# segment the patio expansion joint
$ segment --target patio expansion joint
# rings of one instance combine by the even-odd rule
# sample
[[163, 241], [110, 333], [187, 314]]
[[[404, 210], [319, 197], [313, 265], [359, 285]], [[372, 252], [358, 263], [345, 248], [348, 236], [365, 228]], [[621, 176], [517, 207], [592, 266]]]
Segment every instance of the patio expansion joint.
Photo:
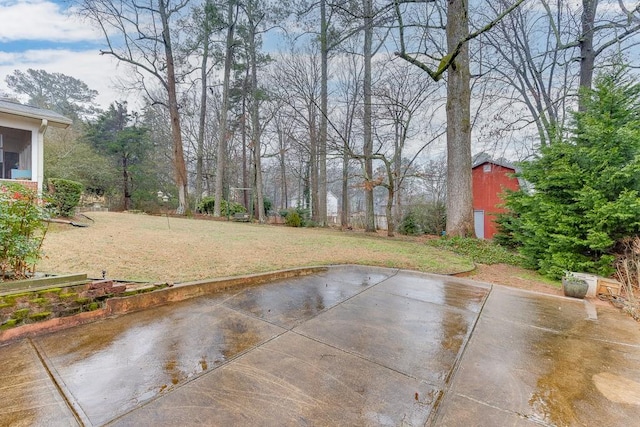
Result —
[[86, 414], [70, 392], [65, 392], [66, 386], [62, 379], [48, 359], [45, 353], [40, 347], [32, 338], [28, 338], [28, 342], [33, 349], [51, 381], [67, 406], [80, 426], [91, 426], [92, 424]]
[[[107, 421], [102, 425], [109, 425], [146, 406], [157, 400], [161, 399], [204, 377], [214, 373], [220, 369], [232, 363], [247, 354], [261, 347], [285, 334], [292, 332], [287, 329], [280, 326], [282, 331], [272, 337], [257, 345], [241, 352], [227, 359], [223, 362], [211, 369], [207, 371], [188, 379], [182, 383], [148, 399], [133, 407], [125, 412], [120, 414], [114, 418]], [[246, 313], [239, 313], [246, 315]]]
[[[568, 330], [560, 330], [548, 327], [541, 326], [530, 323], [526, 323], [498, 315], [486, 315], [484, 318], [496, 320], [518, 326], [545, 332], [571, 339], [572, 338], [586, 339], [592, 341], [616, 345], [636, 349], [640, 349], [640, 344], [637, 344], [621, 341], [612, 340], [593, 336], [585, 336], [581, 333]], [[598, 324], [599, 320], [584, 318], [581, 321]]]
[[400, 269], [394, 269], [393, 273], [388, 277], [386, 277], [378, 282], [372, 284], [352, 295], [338, 302], [331, 306], [327, 307], [308, 318], [294, 322], [291, 327], [287, 327], [281, 324], [265, 319], [254, 314], [228, 305], [226, 303], [242, 292], [240, 291], [232, 296], [231, 296], [220, 302], [220, 305], [239, 314], [244, 315], [249, 317], [289, 331], [292, 331], [306, 322], [334, 309], [344, 303], [368, 291], [399, 274]]
[[437, 384], [422, 378], [418, 378], [407, 373], [391, 367], [366, 357], [356, 352], [350, 351], [347, 349], [341, 348], [313, 337], [303, 334], [297, 331], [292, 330], [287, 332], [289, 332], [296, 335], [301, 337], [331, 348], [339, 352], [350, 355], [383, 368], [401, 375], [407, 378], [414, 380], [419, 381], [439, 389], [442, 388], [442, 384]]
[[456, 357], [452, 368], [444, 381], [444, 384], [442, 390], [434, 404], [433, 409], [429, 415], [426, 425], [433, 425], [439, 413], [440, 405], [444, 400], [448, 393], [452, 382], [461, 364], [461, 362], [466, 352], [468, 345], [472, 338], [479, 321], [483, 313], [486, 304], [490, 297], [493, 290], [493, 285], [491, 285], [477, 313], [472, 326], [463, 343]]
[[[471, 401], [480, 405], [488, 407], [506, 414], [512, 415], [516, 415], [524, 420], [532, 421], [538, 423], [537, 420], [532, 419], [529, 417], [521, 413], [508, 410], [498, 406], [492, 405], [487, 402], [474, 398], [465, 394], [457, 393], [455, 394], [460, 397]], [[547, 424], [542, 424], [545, 425]]]

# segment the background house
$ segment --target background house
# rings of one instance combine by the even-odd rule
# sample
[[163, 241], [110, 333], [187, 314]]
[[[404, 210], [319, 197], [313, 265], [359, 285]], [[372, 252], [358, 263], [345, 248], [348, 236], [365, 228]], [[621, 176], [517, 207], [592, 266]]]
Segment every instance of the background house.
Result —
[[49, 126], [64, 128], [71, 126], [72, 120], [52, 111], [24, 105], [11, 101], [0, 99], [0, 180], [11, 180], [18, 181], [30, 188], [36, 189], [40, 193], [42, 189], [44, 177], [44, 170], [43, 166], [44, 160], [44, 133]]
[[475, 157], [472, 169], [474, 224], [476, 236], [482, 239], [491, 239], [497, 231], [495, 221], [497, 214], [507, 211], [501, 206], [504, 202], [502, 197], [505, 190], [517, 191], [520, 187], [519, 179], [515, 177], [516, 167], [503, 159], [494, 160], [484, 152]]
[[[340, 219], [338, 208], [339, 205], [337, 196], [335, 196], [331, 191], [327, 191], [327, 220], [329, 224], [335, 224], [339, 223]], [[311, 209], [311, 206], [307, 206], [304, 197], [296, 194], [289, 201], [288, 206], [292, 208], [306, 208]]]

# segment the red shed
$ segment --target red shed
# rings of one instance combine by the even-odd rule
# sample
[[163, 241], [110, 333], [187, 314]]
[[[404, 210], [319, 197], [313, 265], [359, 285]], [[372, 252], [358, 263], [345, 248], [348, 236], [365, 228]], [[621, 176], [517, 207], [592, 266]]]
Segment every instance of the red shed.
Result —
[[484, 239], [492, 239], [496, 231], [496, 225], [494, 221], [496, 218], [496, 214], [505, 212], [505, 208], [499, 207], [505, 202], [502, 198], [502, 193], [507, 189], [517, 191], [520, 187], [518, 179], [514, 175], [516, 171], [514, 166], [507, 162], [502, 160], [493, 160], [483, 153], [477, 156], [473, 164], [472, 174], [473, 196], [474, 222], [476, 237]]

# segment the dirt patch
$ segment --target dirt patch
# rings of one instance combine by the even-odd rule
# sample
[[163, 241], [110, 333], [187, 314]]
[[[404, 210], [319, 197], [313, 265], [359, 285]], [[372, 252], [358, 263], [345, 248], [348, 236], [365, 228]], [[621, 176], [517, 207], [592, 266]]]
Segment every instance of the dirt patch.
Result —
[[543, 293], [555, 295], [563, 295], [560, 283], [555, 284], [545, 279], [537, 273], [523, 268], [505, 264], [497, 264], [491, 265], [477, 264], [476, 269], [468, 273], [462, 273], [455, 276], [464, 277], [474, 280], [518, 288]]
[[[564, 295], [560, 282], [555, 282], [545, 278], [534, 271], [528, 270], [520, 267], [504, 264], [497, 264], [491, 265], [477, 264], [476, 268], [472, 272], [456, 274], [455, 276], [488, 283], [502, 285], [545, 294], [560, 296]], [[612, 304], [606, 299], [592, 298], [588, 298], [589, 301], [598, 306], [604, 307], [605, 306], [611, 307]]]

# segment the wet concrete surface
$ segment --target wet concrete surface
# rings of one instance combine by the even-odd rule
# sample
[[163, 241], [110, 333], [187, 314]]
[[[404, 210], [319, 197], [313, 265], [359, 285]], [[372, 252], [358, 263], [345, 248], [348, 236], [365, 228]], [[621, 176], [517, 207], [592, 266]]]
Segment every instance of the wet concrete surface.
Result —
[[640, 325], [613, 309], [597, 307], [597, 320], [590, 320], [585, 302], [452, 278], [387, 269], [344, 266], [319, 274], [236, 290], [139, 312], [0, 347], [0, 425], [220, 425], [359, 425], [420, 426], [424, 425], [603, 426], [636, 425], [640, 407]]

